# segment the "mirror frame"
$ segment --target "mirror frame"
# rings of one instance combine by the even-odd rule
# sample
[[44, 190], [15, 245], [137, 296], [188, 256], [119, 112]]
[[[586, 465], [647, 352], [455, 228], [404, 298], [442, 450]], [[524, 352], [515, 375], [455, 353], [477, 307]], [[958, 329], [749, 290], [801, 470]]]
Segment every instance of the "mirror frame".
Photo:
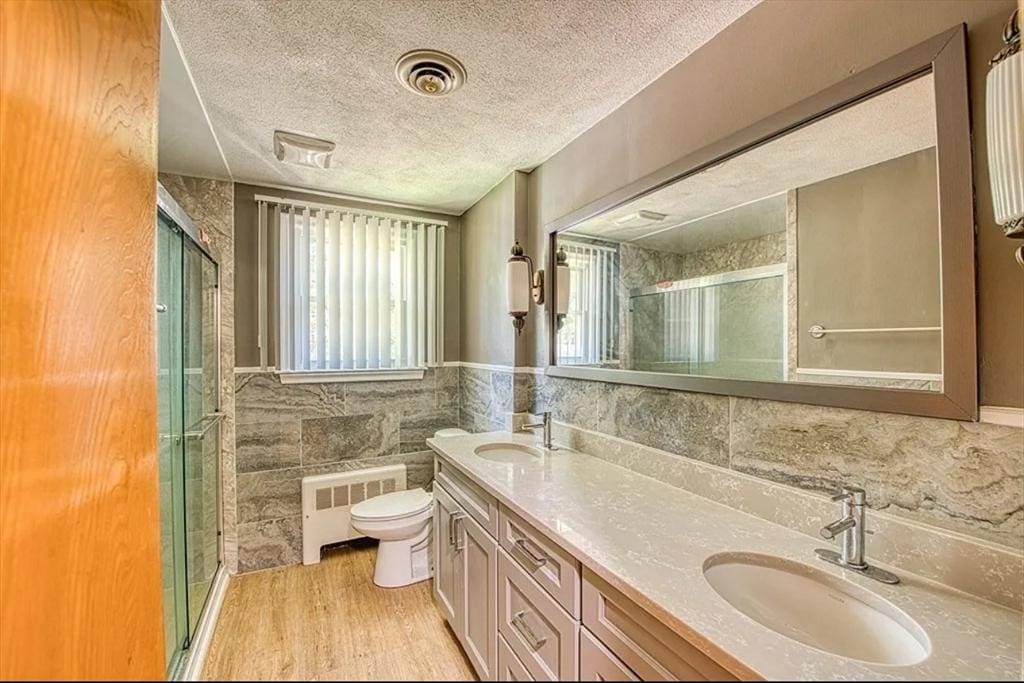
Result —
[[548, 273], [555, 273], [556, 235], [586, 220], [641, 197], [929, 72], [933, 74], [936, 113], [941, 287], [943, 392], [807, 383], [770, 382], [626, 370], [557, 365], [556, 292], [547, 296], [548, 363], [545, 373], [550, 376], [705, 393], [961, 420], [976, 420], [978, 408], [975, 282], [975, 242], [972, 157], [966, 55], [966, 25], [960, 24], [730, 136], [690, 154], [549, 224], [547, 249]]

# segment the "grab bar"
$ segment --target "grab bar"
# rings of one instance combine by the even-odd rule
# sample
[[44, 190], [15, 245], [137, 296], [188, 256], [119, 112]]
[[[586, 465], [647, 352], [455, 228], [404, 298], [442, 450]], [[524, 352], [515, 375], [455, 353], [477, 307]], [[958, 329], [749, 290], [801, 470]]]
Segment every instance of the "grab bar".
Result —
[[828, 334], [859, 333], [890, 333], [913, 332], [941, 331], [942, 327], [909, 327], [887, 328], [855, 328], [827, 329], [820, 325], [816, 324], [810, 327], [808, 331], [811, 336], [816, 339], [822, 338]]

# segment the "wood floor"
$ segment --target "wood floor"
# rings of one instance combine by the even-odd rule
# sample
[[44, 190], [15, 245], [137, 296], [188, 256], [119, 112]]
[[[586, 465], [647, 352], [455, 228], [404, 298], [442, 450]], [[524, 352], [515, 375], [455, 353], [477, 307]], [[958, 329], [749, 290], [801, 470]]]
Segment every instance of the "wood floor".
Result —
[[331, 680], [475, 680], [475, 676], [451, 631], [434, 605], [429, 581], [398, 589], [380, 589], [372, 583], [376, 546], [362, 544], [326, 552], [320, 564], [312, 566], [299, 565], [235, 577], [231, 580], [205, 666], [204, 677], [209, 680], [257, 680], [280, 679]]

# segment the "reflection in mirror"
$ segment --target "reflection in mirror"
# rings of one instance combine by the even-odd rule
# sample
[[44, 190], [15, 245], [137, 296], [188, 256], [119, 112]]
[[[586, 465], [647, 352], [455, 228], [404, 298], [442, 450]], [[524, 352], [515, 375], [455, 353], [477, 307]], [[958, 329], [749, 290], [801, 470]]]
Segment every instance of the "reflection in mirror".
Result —
[[569, 310], [557, 334], [557, 364], [738, 379], [860, 385], [932, 391], [942, 391], [942, 326], [935, 104], [931, 74], [909, 81], [573, 226], [557, 235], [557, 245], [569, 256]]

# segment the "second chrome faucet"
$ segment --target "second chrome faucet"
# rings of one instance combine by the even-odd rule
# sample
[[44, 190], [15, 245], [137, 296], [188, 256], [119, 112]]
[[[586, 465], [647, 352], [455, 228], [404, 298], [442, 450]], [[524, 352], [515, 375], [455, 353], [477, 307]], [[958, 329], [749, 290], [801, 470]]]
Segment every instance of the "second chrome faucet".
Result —
[[868, 564], [865, 558], [865, 520], [866, 494], [863, 488], [844, 486], [839, 494], [832, 496], [832, 500], [841, 503], [841, 518], [826, 525], [820, 531], [822, 537], [830, 540], [839, 538], [840, 552], [827, 549], [816, 549], [816, 553], [821, 559], [850, 570], [856, 571], [881, 582], [891, 584], [899, 583], [899, 579], [895, 574]]
[[550, 410], [541, 414], [542, 422], [534, 424], [526, 424], [521, 426], [520, 429], [533, 432], [538, 429], [543, 429], [543, 448], [550, 450], [557, 450], [552, 441], [551, 416]]

